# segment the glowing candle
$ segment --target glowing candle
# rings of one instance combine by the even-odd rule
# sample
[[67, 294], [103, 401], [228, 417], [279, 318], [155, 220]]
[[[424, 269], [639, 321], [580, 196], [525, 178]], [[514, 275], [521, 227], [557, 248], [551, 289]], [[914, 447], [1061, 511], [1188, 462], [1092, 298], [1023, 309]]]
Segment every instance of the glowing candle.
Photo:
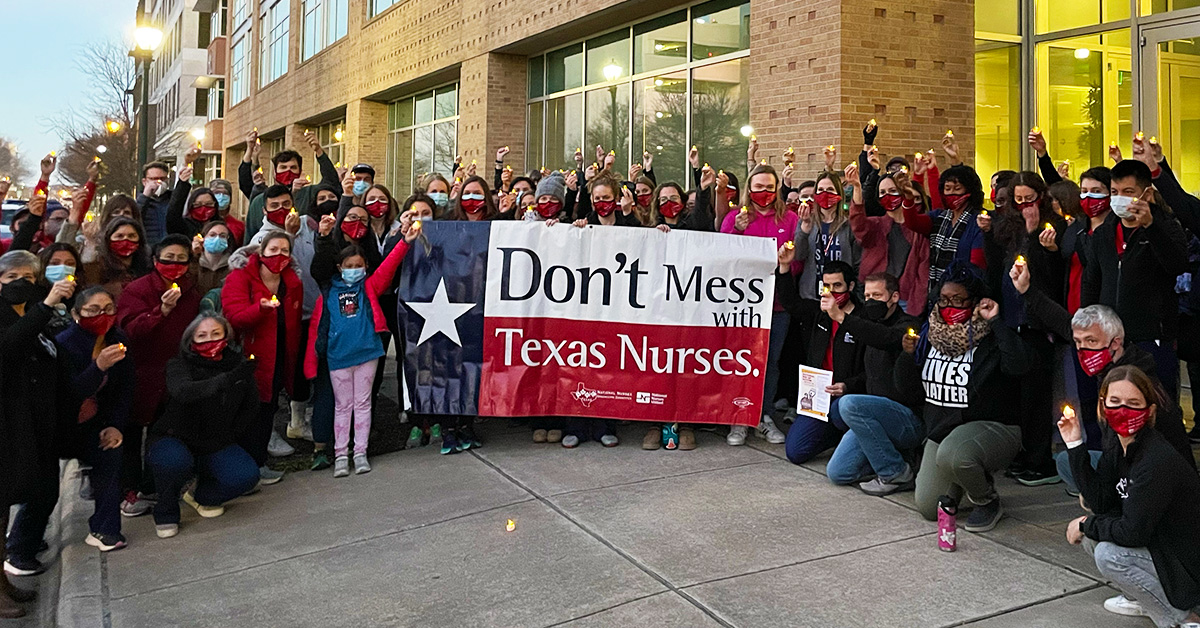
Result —
[[743, 206], [740, 208], [740, 212], [743, 213], [748, 213], [748, 211], [749, 211], [747, 206]]
[[868, 125], [869, 127], [873, 127], [877, 126], [877, 123], [875, 118], [873, 118], [869, 120]]
[[1152, 144], [1158, 144], [1157, 139], [1155, 136], [1151, 136], [1150, 140], [1148, 141]]
[[951, 138], [955, 137], [954, 136], [954, 134], [952, 130], [947, 130], [946, 135], [946, 137]]
[[1077, 416], [1074, 410], [1069, 404], [1064, 404], [1062, 411], [1062, 416], [1067, 419], [1073, 419]]
[[907, 332], [907, 336], [912, 337], [918, 337], [918, 335], [914, 328], [908, 328]]
[[271, 299], [270, 300], [271, 305], [276, 306], [280, 303], [276, 295], [272, 295]]
[[1015, 265], [1022, 266], [1026, 265], [1026, 261], [1023, 255], [1018, 255], [1015, 261]]
[[1116, 141], [1112, 141], [1109, 143], [1109, 147], [1112, 148], [1117, 148], [1118, 145]]
[[1040, 128], [1041, 127], [1035, 126], [1031, 128], [1030, 133], [1033, 134], [1039, 134], [1041, 133]]
[[1046, 230], [1053, 230], [1054, 228], [1052, 224], [1048, 222], [1046, 222], [1044, 228]]
[[412, 223], [411, 227], [413, 230], [420, 231], [422, 222], [419, 220], [417, 220]]
[[122, 351], [126, 351], [126, 346], [122, 343], [118, 343], [118, 348]]
[[832, 293], [831, 288], [828, 286], [822, 286], [821, 290], [821, 294], [824, 295], [831, 295]]
[[794, 241], [786, 241], [784, 245], [787, 249], [791, 250], [795, 248], [795, 246]]
[[179, 287], [177, 283], [172, 283], [171, 288], [171, 290], [179, 290]]
[[1142, 131], [1138, 131], [1135, 135], [1135, 139], [1139, 141], [1142, 141], [1145, 137], [1143, 132]]
[[505, 528], [507, 532], [511, 532], [515, 531], [516, 526], [516, 522], [512, 519], [508, 519]]
[[72, 273], [72, 275], [67, 275], [66, 280], [69, 282], [75, 282], [75, 277]]

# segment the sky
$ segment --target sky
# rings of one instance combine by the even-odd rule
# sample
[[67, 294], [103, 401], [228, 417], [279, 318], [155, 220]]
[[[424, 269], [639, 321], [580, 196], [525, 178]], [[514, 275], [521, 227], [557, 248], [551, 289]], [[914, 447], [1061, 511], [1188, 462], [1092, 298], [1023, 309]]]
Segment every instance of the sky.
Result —
[[131, 43], [137, 0], [0, 0], [4, 28], [0, 40], [0, 57], [8, 69], [2, 75], [3, 94], [0, 98], [0, 136], [17, 143], [24, 163], [35, 173], [39, 159], [52, 150], [61, 149], [61, 141], [48, 127], [47, 118], [64, 111], [86, 94], [89, 77], [76, 68], [76, 58], [87, 44], [119, 37]]

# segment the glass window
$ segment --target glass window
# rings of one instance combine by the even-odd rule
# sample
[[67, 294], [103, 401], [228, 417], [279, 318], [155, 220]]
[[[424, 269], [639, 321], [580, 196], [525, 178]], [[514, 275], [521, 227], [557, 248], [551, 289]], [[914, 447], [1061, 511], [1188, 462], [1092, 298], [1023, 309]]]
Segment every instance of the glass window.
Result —
[[448, 118], [457, 114], [457, 107], [458, 103], [457, 94], [457, 85], [453, 85], [437, 90], [435, 100], [435, 119], [441, 119]]
[[210, 120], [222, 119], [224, 112], [225, 79], [221, 78], [216, 80], [209, 89], [207, 118]]
[[679, 65], [687, 61], [687, 11], [681, 11], [634, 26], [634, 73], [638, 74]]
[[288, 31], [290, 2], [286, 0], [277, 0], [274, 4], [264, 9], [263, 20], [260, 30], [260, 86], [264, 86], [274, 81], [286, 73], [288, 60]]
[[977, 34], [983, 32], [1017, 36], [1021, 35], [1020, 28], [1020, 0], [992, 0], [988, 2], [976, 2], [975, 7], [975, 21]]
[[539, 101], [529, 104], [527, 119], [527, 146], [525, 166], [526, 171], [539, 168], [544, 164], [544, 155], [542, 151], [543, 143], [543, 103]]
[[629, 113], [631, 84], [627, 82], [586, 92], [586, 129], [584, 145], [589, 147], [602, 146], [607, 151], [615, 151], [614, 173], [626, 173], [629, 165]]
[[306, 60], [347, 34], [348, 0], [304, 0], [303, 36], [302, 43], [302, 59]]
[[407, 197], [426, 174], [439, 172], [448, 177], [452, 174], [457, 151], [458, 85], [453, 84], [393, 102], [389, 107], [388, 118], [390, 136], [387, 143], [387, 170], [385, 179], [397, 198]]
[[314, 129], [318, 141], [329, 157], [331, 161], [336, 164], [343, 161], [345, 136], [344, 131], [345, 123], [344, 119], [323, 124]]
[[370, 4], [371, 10], [370, 15], [373, 16], [378, 14], [390, 7], [400, 0], [370, 0]]
[[1130, 0], [1035, 0], [1037, 32], [1041, 33], [1064, 30], [1126, 19], [1130, 17]]
[[248, 97], [247, 85], [249, 77], [249, 57], [247, 53], [248, 41], [246, 34], [242, 33], [234, 42], [231, 49], [230, 74], [230, 105], [236, 105]]
[[414, 163], [412, 150], [413, 144], [413, 130], [392, 132], [388, 148], [388, 185], [394, 196], [399, 199], [404, 198], [412, 194], [416, 177], [414, 176], [413, 167]]
[[716, 0], [692, 8], [692, 35], [692, 59], [699, 60], [710, 58], [737, 51], [749, 49], [749, 25], [750, 3], [739, 0]]
[[633, 89], [634, 106], [632, 158], [637, 160], [639, 153], [650, 152], [654, 159], [653, 166], [659, 182], [672, 181], [682, 183], [686, 189], [692, 186], [690, 174], [685, 177], [685, 166], [688, 149], [686, 142], [688, 98], [687, 89], [687, 71], [683, 71], [634, 82]]
[[1048, 42], [1038, 45], [1036, 55], [1038, 82], [1037, 124], [1042, 128], [1047, 140], [1049, 154], [1058, 162], [1069, 160], [1072, 164], [1072, 175], [1078, 175], [1082, 168], [1106, 164], [1108, 142], [1117, 141], [1126, 155], [1131, 154], [1132, 77], [1129, 42], [1130, 32], [1126, 29], [1100, 35]]
[[990, 173], [1005, 169], [1020, 169], [1021, 150], [1024, 142], [1020, 121], [1021, 104], [1020, 75], [1020, 45], [977, 40], [975, 60], [976, 154], [975, 168], [982, 173]]
[[544, 93], [544, 87], [545, 69], [544, 65], [545, 61], [543, 56], [540, 55], [535, 57], [531, 57], [528, 62], [528, 70], [527, 79], [529, 86], [528, 95], [530, 98], [541, 97]]
[[[577, 93], [547, 101], [545, 107], [545, 159], [546, 163], [538, 165], [554, 169], [566, 167], [574, 167], [574, 149], [583, 147], [582, 135], [583, 121], [583, 93]], [[591, 152], [584, 150], [585, 160]]]
[[434, 118], [434, 103], [433, 92], [431, 91], [416, 97], [415, 102], [415, 122], [419, 124], [431, 122]]
[[692, 143], [699, 147], [702, 161], [720, 165], [724, 170], [736, 173], [740, 182], [745, 180], [746, 137], [750, 134], [749, 119], [748, 84], [749, 58], [743, 58], [694, 69], [692, 77]]
[[434, 144], [433, 153], [434, 159], [433, 163], [435, 171], [453, 172], [457, 146], [457, 121], [440, 122], [434, 126]]
[[1157, 64], [1158, 109], [1157, 134], [1163, 149], [1184, 189], [1194, 191], [1200, 189], [1200, 46], [1192, 39], [1164, 41], [1159, 44]]
[[553, 93], [582, 86], [583, 70], [583, 47], [581, 43], [547, 54], [547, 93]]
[[233, 21], [235, 28], [243, 23], [249, 16], [249, 0], [233, 0], [233, 10], [234, 16]]
[[394, 129], [412, 126], [414, 122], [414, 114], [413, 112], [414, 102], [412, 98], [408, 98], [392, 103], [390, 110], [390, 128]]
[[1200, 5], [1200, 0], [1141, 0], [1140, 7], [1140, 15], [1147, 15], [1161, 13], [1183, 9], [1194, 8]]
[[629, 77], [631, 73], [629, 59], [629, 32], [627, 28], [589, 40], [587, 44], [587, 85], [606, 82]]
[[423, 173], [428, 173], [437, 171], [434, 165], [433, 148], [433, 136], [434, 130], [433, 126], [422, 126], [414, 129], [413, 155], [413, 167], [415, 171]]
[[209, 28], [210, 33], [213, 38], [227, 35], [228, 9], [228, 0], [221, 0], [218, 10], [209, 14], [209, 19], [210, 23]]

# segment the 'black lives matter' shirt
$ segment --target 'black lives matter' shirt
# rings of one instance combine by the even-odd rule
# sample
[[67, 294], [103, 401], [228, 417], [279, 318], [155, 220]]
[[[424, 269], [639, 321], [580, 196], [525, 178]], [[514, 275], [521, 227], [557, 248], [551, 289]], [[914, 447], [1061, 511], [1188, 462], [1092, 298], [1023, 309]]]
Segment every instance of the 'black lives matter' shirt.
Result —
[[926, 403], [924, 417], [931, 440], [938, 442], [956, 426], [963, 422], [963, 410], [968, 407], [969, 401], [967, 388], [976, 348], [972, 348], [958, 356], [950, 357], [931, 347], [922, 368], [921, 378], [925, 391]]

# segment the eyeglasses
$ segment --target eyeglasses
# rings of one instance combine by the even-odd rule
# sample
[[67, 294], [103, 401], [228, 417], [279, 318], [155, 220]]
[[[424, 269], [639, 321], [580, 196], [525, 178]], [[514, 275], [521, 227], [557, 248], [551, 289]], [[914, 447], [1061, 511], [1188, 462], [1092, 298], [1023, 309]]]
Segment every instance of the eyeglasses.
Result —
[[971, 305], [971, 299], [968, 297], [954, 297], [949, 299], [941, 298], [935, 303], [940, 307], [967, 307]]
[[114, 304], [110, 304], [102, 309], [98, 306], [85, 306], [80, 311], [81, 315], [88, 318], [98, 316], [103, 314], [106, 315], [114, 315], [116, 312], [116, 308]]

